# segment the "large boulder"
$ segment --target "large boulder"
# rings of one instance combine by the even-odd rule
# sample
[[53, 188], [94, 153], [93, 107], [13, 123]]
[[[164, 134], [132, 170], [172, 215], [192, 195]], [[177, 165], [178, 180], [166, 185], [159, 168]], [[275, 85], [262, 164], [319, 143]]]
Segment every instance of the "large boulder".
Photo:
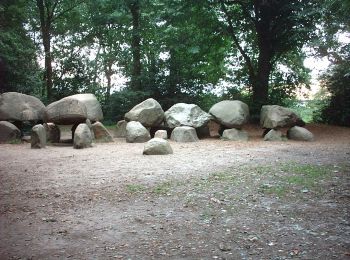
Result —
[[128, 122], [124, 120], [120, 120], [122, 121], [118, 121], [116, 125], [115, 136], [115, 137], [119, 138], [123, 138], [126, 137], [126, 126]]
[[130, 122], [128, 122], [126, 128], [126, 142], [131, 143], [141, 143], [146, 142], [151, 139], [150, 133], [149, 132], [140, 122], [132, 121]]
[[39, 125], [35, 125], [32, 129], [31, 136], [31, 148], [34, 149], [32, 148], [36, 149], [45, 148], [46, 144], [47, 137], [46, 136], [46, 131], [44, 126], [40, 124], [37, 124]]
[[228, 128], [239, 128], [243, 125], [248, 122], [249, 118], [249, 109], [248, 105], [238, 100], [224, 100], [213, 105], [209, 111], [210, 114], [214, 117], [217, 122], [224, 126]]
[[9, 122], [5, 121], [0, 121], [0, 142], [9, 142], [22, 139], [21, 138], [21, 133], [19, 129], [16, 126]]
[[266, 106], [262, 106], [260, 116], [260, 124], [262, 128], [273, 129], [280, 127], [291, 127], [296, 125], [301, 126], [305, 125], [305, 124], [300, 117], [291, 110], [291, 109], [276, 105], [264, 105]]
[[42, 121], [44, 117], [44, 113], [45, 107], [44, 105], [38, 98], [31, 96], [15, 92], [7, 92], [0, 95], [0, 120], [15, 121]]
[[249, 137], [247, 132], [243, 130], [234, 129], [234, 128], [232, 129], [227, 129], [223, 131], [222, 138], [223, 140], [238, 141], [248, 141]]
[[314, 136], [310, 131], [305, 128], [297, 126], [294, 126], [287, 131], [287, 137], [292, 140], [303, 141], [312, 141], [314, 140]]
[[198, 106], [194, 104], [178, 103], [169, 108], [165, 113], [165, 118], [167, 127], [173, 128], [181, 126], [187, 126], [197, 128], [201, 127], [207, 124], [211, 118], [209, 114], [205, 112]]
[[103, 120], [103, 114], [100, 103], [99, 102], [95, 96], [95, 95], [88, 93], [84, 94], [78, 94], [67, 97], [68, 98], [76, 99], [77, 100], [84, 104], [86, 106], [87, 114], [87, 118], [92, 122], [100, 121]]
[[264, 141], [283, 141], [283, 136], [281, 131], [272, 129], [270, 130], [266, 133], [264, 137]]
[[46, 133], [47, 141], [53, 143], [58, 143], [60, 140], [60, 130], [58, 126], [53, 123], [44, 123], [44, 125], [43, 125], [46, 131]]
[[87, 124], [83, 123], [81, 124], [79, 124], [75, 130], [74, 135], [73, 146], [75, 149], [79, 149], [91, 147], [92, 145], [92, 137], [90, 129]]
[[171, 136], [171, 140], [178, 142], [195, 142], [199, 140], [197, 135], [196, 132], [195, 128], [186, 126], [182, 126], [180, 127], [176, 127], [172, 132]]
[[137, 121], [141, 123], [143, 125], [147, 127], [158, 126], [163, 122], [164, 118], [164, 112], [160, 104], [155, 100], [151, 98], [150, 98], [132, 108], [129, 112], [125, 114], [125, 117], [126, 121]]
[[113, 138], [112, 136], [106, 128], [101, 122], [94, 122], [96, 123], [92, 124], [92, 128], [94, 135], [96, 141], [101, 142], [113, 142]]
[[67, 97], [52, 103], [47, 106], [45, 110], [45, 122], [49, 122], [54, 123], [60, 125], [69, 125], [83, 123], [87, 120], [87, 109], [84, 103], [76, 99], [69, 97]]
[[154, 138], [150, 140], [145, 144], [143, 154], [148, 155], [162, 155], [173, 154], [173, 151], [168, 141], [161, 138]]

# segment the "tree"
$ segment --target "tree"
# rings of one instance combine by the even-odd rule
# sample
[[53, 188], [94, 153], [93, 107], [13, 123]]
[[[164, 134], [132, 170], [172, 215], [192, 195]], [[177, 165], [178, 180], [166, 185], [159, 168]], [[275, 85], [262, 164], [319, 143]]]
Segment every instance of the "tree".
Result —
[[55, 0], [36, 0], [36, 5], [38, 16], [33, 18], [35, 21], [38, 17], [40, 28], [41, 34], [41, 38], [44, 52], [45, 68], [44, 78], [45, 86], [43, 96], [46, 96], [48, 100], [52, 100], [53, 80], [53, 75], [52, 60], [53, 62], [51, 43], [52, 45], [52, 38], [54, 34], [56, 23], [65, 15], [85, 1], [81, 0], [67, 1]]
[[128, 0], [127, 3], [129, 9], [132, 17], [132, 36], [131, 47], [133, 64], [132, 69], [131, 79], [131, 83], [130, 87], [135, 91], [140, 91], [142, 87], [141, 78], [141, 71], [142, 67], [141, 62], [141, 38], [140, 34], [141, 30], [140, 25], [140, 16], [141, 18], [140, 9], [140, 1], [138, 0]]
[[252, 92], [253, 112], [258, 113], [261, 106], [268, 103], [269, 93], [269, 85], [272, 72], [278, 69], [278, 63], [292, 51], [302, 53], [301, 49], [310, 38], [314, 24], [316, 6], [315, 1], [283, 0], [220, 0], [216, 1], [210, 1], [217, 9], [218, 19], [223, 21], [224, 32], [232, 39], [233, 46], [238, 50], [240, 58], [243, 60], [244, 66], [248, 75], [248, 79]]
[[26, 1], [17, 0], [17, 1], [4, 0], [0, 4], [0, 93], [10, 91], [14, 91], [29, 94], [39, 95], [40, 85], [38, 84], [39, 80], [40, 70], [36, 60], [37, 56], [35, 46], [32, 40], [28, 35], [23, 25], [28, 19], [26, 10], [27, 10]]
[[324, 11], [321, 19], [322, 23], [321, 23], [323, 30], [318, 32], [319, 36], [318, 40], [314, 43], [317, 54], [322, 57], [326, 57], [331, 61], [331, 65], [327, 71], [322, 74], [320, 78], [322, 87], [327, 90], [330, 95], [329, 98], [329, 102], [321, 112], [321, 116], [323, 121], [328, 123], [346, 126], [350, 126], [350, 45], [349, 41], [342, 41], [339, 36], [348, 37], [349, 40], [350, 26], [350, 22], [348, 18], [348, 15], [350, 11], [350, 4], [348, 1], [330, 0], [324, 0]]

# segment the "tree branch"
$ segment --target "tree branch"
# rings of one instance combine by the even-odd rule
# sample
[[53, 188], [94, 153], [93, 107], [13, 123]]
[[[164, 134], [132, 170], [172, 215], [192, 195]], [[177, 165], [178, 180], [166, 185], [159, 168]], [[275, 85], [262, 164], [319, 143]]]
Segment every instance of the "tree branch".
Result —
[[246, 52], [242, 47], [239, 42], [238, 38], [235, 33], [231, 18], [225, 5], [225, 4], [224, 0], [219, 0], [221, 4], [221, 8], [224, 13], [225, 13], [226, 19], [228, 23], [228, 30], [232, 38], [234, 43], [239, 50], [245, 61], [249, 71], [250, 76], [254, 76], [255, 74], [254, 68], [250, 58]]
[[66, 13], [72, 10], [86, 1], [87, 0], [83, 0], [81, 1], [80, 1], [75, 4], [74, 4], [68, 8], [64, 10], [59, 13], [54, 17], [53, 16], [52, 21], [54, 21], [61, 17], [62, 16]]
[[227, 0], [222, 2], [224, 2], [224, 4], [229, 5], [237, 4], [241, 6], [242, 10], [244, 13], [255, 26], [257, 22], [257, 21], [258, 20], [253, 17], [252, 17], [249, 11], [249, 9], [246, 4], [242, 1], [238, 0]]

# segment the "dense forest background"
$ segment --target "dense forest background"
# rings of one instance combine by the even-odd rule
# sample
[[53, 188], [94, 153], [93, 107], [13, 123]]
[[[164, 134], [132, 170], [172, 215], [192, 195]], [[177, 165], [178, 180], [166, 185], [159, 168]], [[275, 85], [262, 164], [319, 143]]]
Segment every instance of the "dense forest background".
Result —
[[[225, 99], [239, 99], [249, 104], [254, 120], [263, 104], [277, 104], [293, 107], [307, 120], [350, 126], [350, 43], [339, 39], [350, 38], [349, 1], [331, 0], [118, 0], [2, 0], [0, 4], [0, 93], [14, 91], [37, 96], [46, 104], [72, 94], [81, 93], [94, 93], [102, 104], [106, 120], [112, 122], [120, 119], [131, 107], [149, 97], [153, 97], [166, 109], [178, 102], [195, 103], [205, 110], [218, 101]], [[326, 56], [332, 65], [318, 78], [322, 87], [313, 100], [300, 101], [296, 94], [298, 89], [310, 86], [310, 72], [304, 65], [305, 58], [310, 55], [321, 58]]]

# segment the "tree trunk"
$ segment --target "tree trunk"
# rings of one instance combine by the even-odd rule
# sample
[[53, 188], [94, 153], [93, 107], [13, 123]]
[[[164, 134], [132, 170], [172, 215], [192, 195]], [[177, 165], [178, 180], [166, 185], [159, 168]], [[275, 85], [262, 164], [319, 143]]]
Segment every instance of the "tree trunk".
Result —
[[265, 48], [261, 47], [260, 46], [260, 51], [259, 55], [258, 62], [257, 72], [251, 83], [252, 85], [253, 95], [252, 100], [255, 108], [256, 107], [259, 111], [262, 105], [266, 105], [268, 102], [269, 77], [272, 69], [270, 51]]
[[52, 69], [51, 43], [51, 18], [50, 14], [45, 12], [44, 0], [37, 0], [37, 6], [39, 10], [41, 31], [44, 49], [45, 63], [45, 72], [44, 77], [45, 87], [43, 92], [45, 92], [48, 101], [51, 101], [52, 97], [52, 90], [53, 86], [52, 75], [53, 74]]
[[105, 73], [107, 80], [107, 87], [105, 95], [105, 104], [107, 105], [109, 101], [111, 89], [111, 78], [113, 74], [112, 67], [113, 63], [112, 62], [108, 62], [108, 63], [105, 67]]
[[169, 74], [168, 78], [169, 78], [168, 90], [167, 90], [170, 95], [174, 95], [178, 94], [178, 86], [180, 82], [179, 79], [179, 71], [178, 67], [177, 58], [174, 50], [171, 47], [170, 51], [169, 64]]
[[140, 30], [140, 8], [139, 1], [135, 1], [135, 2], [129, 5], [129, 7], [132, 17], [132, 21], [133, 27], [132, 34], [131, 51], [132, 49], [133, 62], [131, 78], [131, 88], [136, 91], [141, 90], [142, 90], [141, 81], [141, 46], [140, 41], [141, 43]]
[[272, 68], [272, 63], [273, 55], [271, 35], [271, 11], [268, 5], [263, 5], [258, 2], [255, 4], [258, 12], [256, 14], [259, 18], [258, 22], [255, 25], [257, 34], [259, 51], [258, 62], [256, 72], [252, 81], [253, 100], [252, 114], [258, 115], [260, 112], [261, 106], [268, 104], [268, 99], [269, 79]]

